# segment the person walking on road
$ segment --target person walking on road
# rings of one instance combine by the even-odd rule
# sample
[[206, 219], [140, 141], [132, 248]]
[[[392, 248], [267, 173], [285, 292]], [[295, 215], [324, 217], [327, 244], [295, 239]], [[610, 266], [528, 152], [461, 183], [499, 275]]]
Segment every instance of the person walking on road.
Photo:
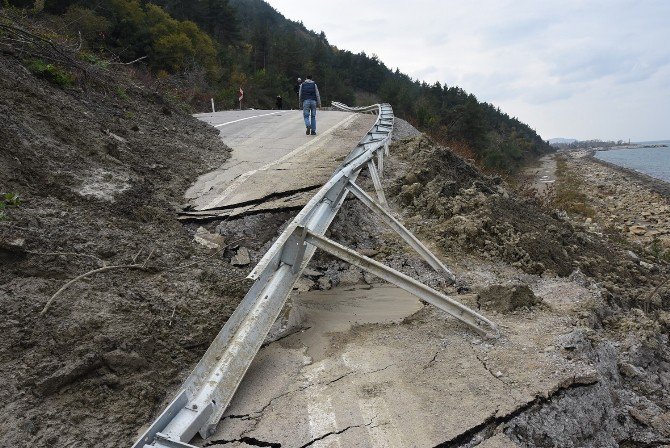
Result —
[[280, 96], [282, 95], [277, 95], [276, 100], [276, 106], [277, 110], [282, 110], [283, 108], [283, 98]]
[[303, 109], [303, 113], [306, 129], [306, 135], [316, 135], [316, 111], [317, 107], [321, 107], [321, 100], [318, 88], [311, 75], [308, 75], [305, 80], [301, 85], [299, 89], [299, 101], [302, 105]]

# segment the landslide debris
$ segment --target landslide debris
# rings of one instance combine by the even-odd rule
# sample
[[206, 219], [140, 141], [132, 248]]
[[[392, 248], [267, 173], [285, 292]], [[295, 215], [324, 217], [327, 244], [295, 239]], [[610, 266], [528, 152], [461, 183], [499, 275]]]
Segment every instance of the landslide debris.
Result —
[[510, 312], [520, 308], [533, 306], [541, 303], [542, 299], [535, 295], [528, 285], [520, 283], [514, 283], [512, 284], [498, 284], [487, 287], [478, 294], [477, 302], [481, 308], [488, 310], [494, 310], [502, 312]]
[[[395, 199], [404, 211], [404, 221], [414, 230], [435, 242], [448, 254], [476, 253], [492, 260], [503, 260], [531, 274], [568, 276], [578, 269], [588, 277], [604, 282], [610, 292], [618, 297], [621, 288], [628, 288], [641, 294], [660, 277], [656, 269], [635, 263], [626, 256], [616, 244], [571, 223], [562, 212], [543, 209], [531, 200], [519, 198], [505, 187], [500, 178], [485, 176], [472, 165], [446, 148], [437, 145], [424, 135], [394, 143], [393, 153], [404, 167], [390, 185], [389, 196]], [[649, 263], [656, 260], [642, 260]]]
[[[483, 175], [469, 163], [422, 135], [394, 143], [390, 150], [396, 157], [387, 164], [396, 177], [391, 180], [388, 197], [404, 211], [403, 222], [425, 239], [435, 241], [444, 253], [456, 258], [460, 255], [509, 264], [533, 276], [548, 278], [559, 276], [597, 292], [604, 299], [600, 305], [584, 304], [576, 315], [567, 316], [579, 327], [560, 341], [560, 355], [574, 361], [582, 360], [594, 366], [598, 374], [597, 381], [560, 392], [518, 411], [509, 419], [493, 420], [444, 446], [474, 447], [491, 436], [502, 432], [519, 446], [531, 447], [634, 446], [662, 446], [669, 443], [667, 422], [670, 409], [670, 353], [668, 346], [670, 327], [670, 293], [660, 287], [668, 277], [668, 264], [645, 254], [633, 256], [622, 238], [590, 232], [581, 224], [570, 221], [564, 212], [543, 208], [531, 200], [521, 199], [505, 187], [500, 179]], [[516, 306], [527, 306], [535, 301], [522, 284], [515, 282], [511, 285], [492, 285], [479, 292], [478, 303], [483, 307], [508, 312]]]
[[[183, 193], [196, 176], [221, 164], [229, 155], [216, 130], [196, 120], [153, 91], [134, 84], [126, 71], [110, 71], [106, 84], [84, 81], [62, 87], [32, 73], [19, 53], [4, 52], [0, 54], [0, 192], [18, 193], [22, 203], [7, 210], [6, 219], [0, 221], [0, 314], [4, 319], [0, 332], [0, 445], [44, 447], [63, 446], [114, 447], [130, 445], [141, 425], [149, 423], [169, 393], [183, 380], [248, 289], [242, 271], [231, 266], [217, 248], [203, 247], [192, 239], [197, 227], [185, 227], [176, 221], [174, 210], [182, 201]], [[66, 282], [86, 272], [105, 266], [131, 263], [148, 259], [146, 269], [116, 270], [96, 274], [78, 282], [58, 297], [45, 315], [39, 315], [47, 300]]]

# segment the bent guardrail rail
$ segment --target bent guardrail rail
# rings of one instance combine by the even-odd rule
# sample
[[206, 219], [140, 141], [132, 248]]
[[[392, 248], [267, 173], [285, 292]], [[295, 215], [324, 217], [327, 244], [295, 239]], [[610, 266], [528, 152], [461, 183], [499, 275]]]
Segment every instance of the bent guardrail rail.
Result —
[[[405, 275], [326, 238], [325, 233], [350, 192], [381, 218], [425, 259], [427, 263], [451, 282], [455, 281], [453, 273], [410, 232], [388, 212], [380, 177], [383, 169], [384, 156], [388, 154], [394, 118], [391, 106], [386, 104], [352, 108], [340, 103], [333, 103], [334, 107], [347, 111], [378, 114], [377, 120], [370, 130], [345, 159], [333, 175], [295, 217], [248, 276], [255, 282], [168, 406], [137, 441], [132, 448], [179, 448], [194, 447], [188, 443], [198, 432], [204, 439], [212, 435], [248, 368], [282, 309], [295, 283], [318, 248], [401, 287], [450, 314], [481, 334], [496, 337], [498, 333], [497, 326], [483, 316], [443, 294]], [[368, 170], [376, 191], [378, 202], [354, 182], [364, 167]]]

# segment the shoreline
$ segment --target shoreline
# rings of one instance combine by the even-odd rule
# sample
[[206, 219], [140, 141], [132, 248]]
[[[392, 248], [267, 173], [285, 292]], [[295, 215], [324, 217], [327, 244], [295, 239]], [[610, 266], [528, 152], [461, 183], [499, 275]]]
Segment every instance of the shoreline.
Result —
[[618, 165], [599, 159], [595, 156], [596, 150], [590, 150], [585, 157], [586, 159], [616, 171], [622, 174], [632, 177], [631, 181], [637, 182], [643, 187], [648, 189], [670, 200], [670, 183], [665, 181], [635, 170]]
[[621, 150], [636, 149], [659, 148], [668, 148], [667, 144], [661, 143], [663, 144], [628, 144], [620, 146], [602, 147], [598, 147], [593, 149], [593, 151], [604, 151]]
[[577, 221], [583, 220], [585, 227], [598, 234], [614, 231], [626, 236], [629, 241], [641, 244], [642, 248], [658, 252], [660, 254], [670, 251], [670, 184], [642, 173], [600, 160], [593, 156], [594, 151], [571, 152], [566, 159], [568, 169], [582, 180], [578, 193], [586, 198], [585, 204], [594, 212], [595, 216], [589, 217], [579, 217], [580, 212], [575, 216]]

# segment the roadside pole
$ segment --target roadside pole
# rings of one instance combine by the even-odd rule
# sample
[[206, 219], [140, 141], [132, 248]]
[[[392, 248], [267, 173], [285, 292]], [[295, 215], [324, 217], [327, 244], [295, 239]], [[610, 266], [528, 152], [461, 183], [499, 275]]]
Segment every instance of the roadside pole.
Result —
[[213, 114], [215, 111], [215, 105], [214, 100], [215, 99], [211, 98], [211, 102], [212, 110]]

